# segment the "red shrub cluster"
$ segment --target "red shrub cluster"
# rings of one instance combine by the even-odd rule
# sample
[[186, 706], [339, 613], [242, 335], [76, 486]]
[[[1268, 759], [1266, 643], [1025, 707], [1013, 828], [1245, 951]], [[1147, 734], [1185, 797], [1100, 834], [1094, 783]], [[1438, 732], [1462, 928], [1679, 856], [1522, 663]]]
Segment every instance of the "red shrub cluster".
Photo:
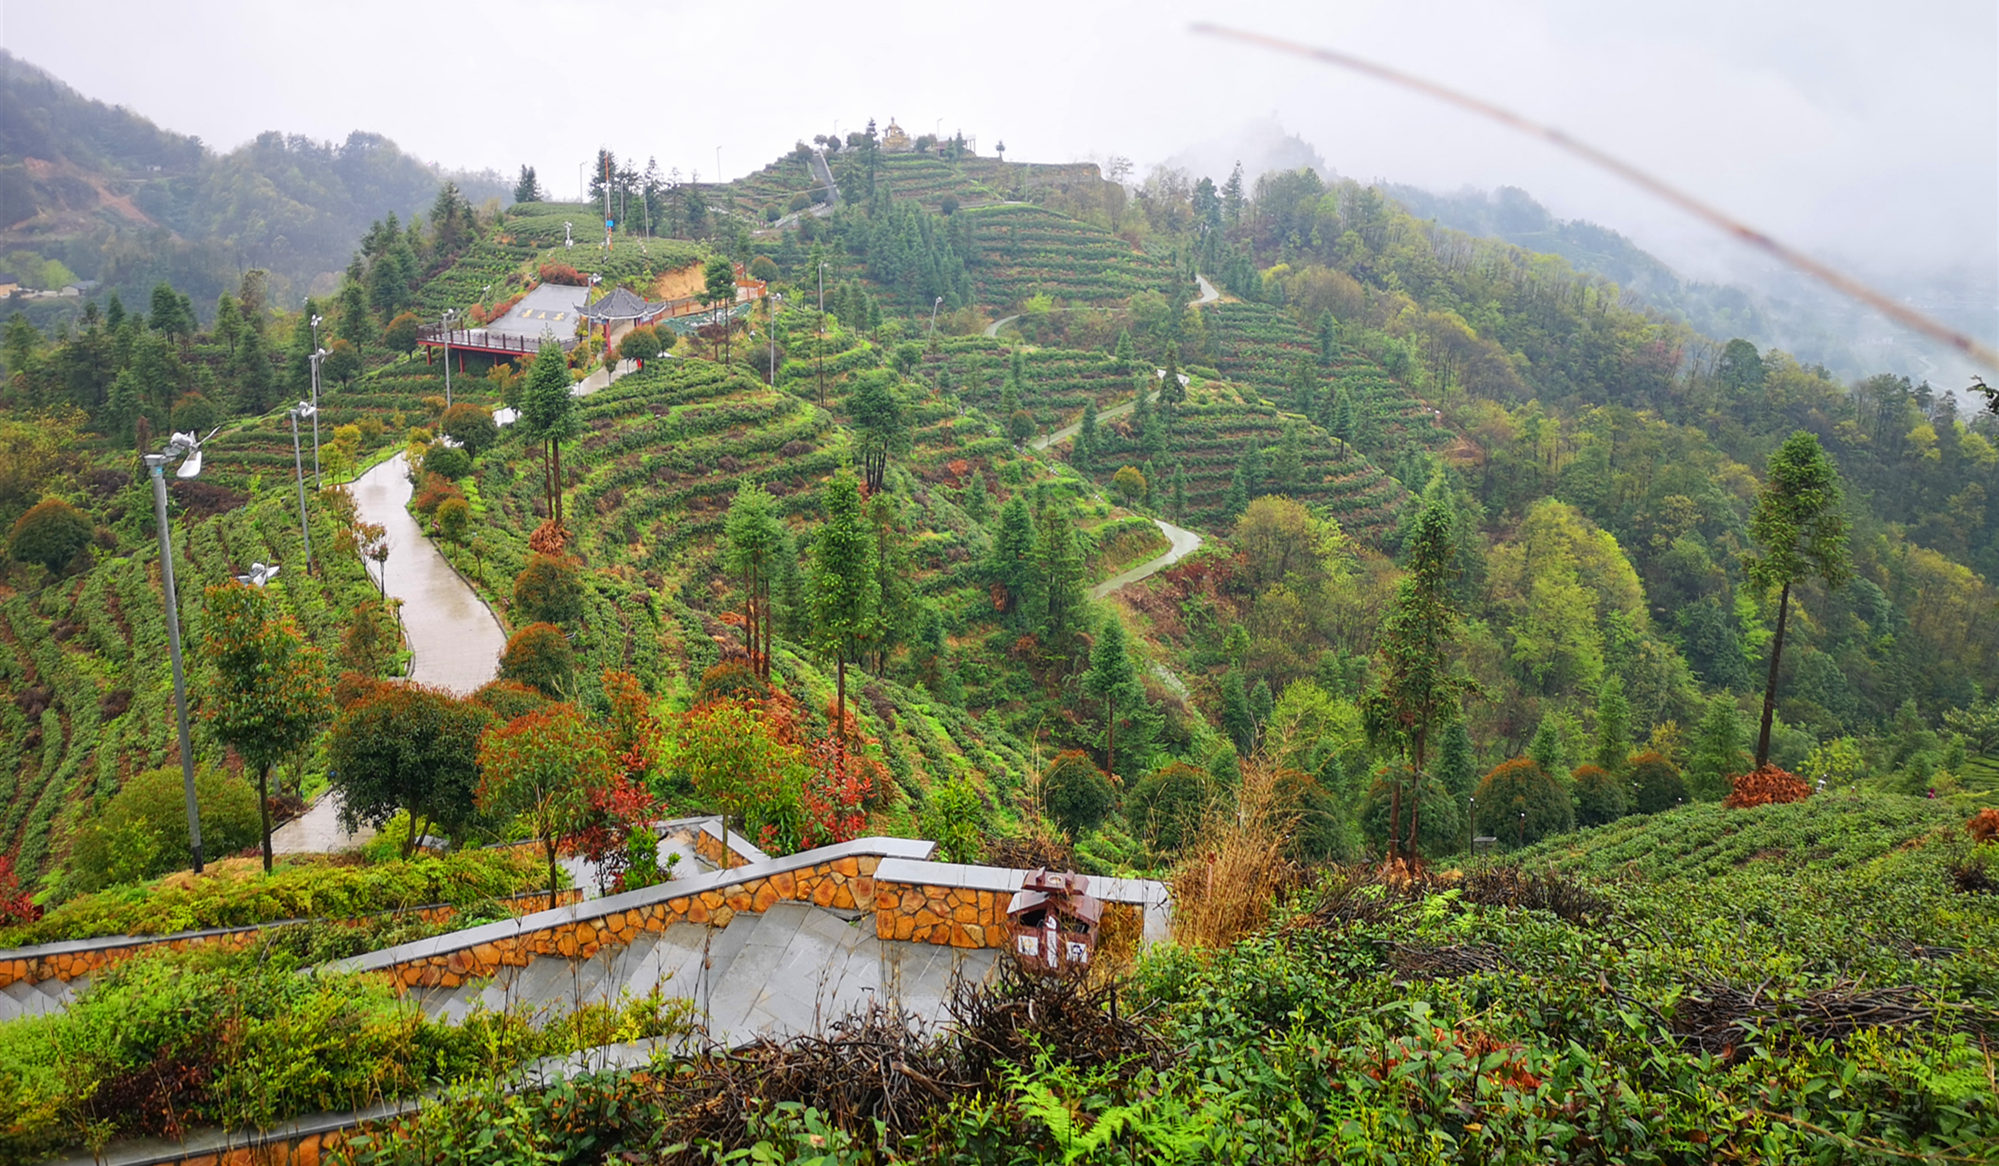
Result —
[[1760, 768], [1731, 779], [1732, 792], [1724, 799], [1724, 805], [1731, 808], [1742, 808], [1761, 805], [1788, 803], [1802, 800], [1812, 795], [1813, 789], [1809, 783], [1772, 764], [1766, 764]]
[[1981, 810], [1966, 822], [1966, 829], [1975, 841], [1983, 843], [1993, 842], [1999, 839], [1999, 809], [1989, 807]]
[[439, 474], [425, 473], [416, 495], [415, 506], [418, 511], [426, 516], [433, 516], [444, 501], [454, 498], [462, 499], [466, 496], [457, 485]]
[[41, 907], [33, 903], [29, 895], [20, 889], [16, 875], [12, 856], [0, 855], [0, 927], [31, 923], [41, 919], [43, 911]]
[[540, 282], [569, 286], [586, 286], [587, 278], [570, 265], [553, 262], [542, 264], [539, 270]]

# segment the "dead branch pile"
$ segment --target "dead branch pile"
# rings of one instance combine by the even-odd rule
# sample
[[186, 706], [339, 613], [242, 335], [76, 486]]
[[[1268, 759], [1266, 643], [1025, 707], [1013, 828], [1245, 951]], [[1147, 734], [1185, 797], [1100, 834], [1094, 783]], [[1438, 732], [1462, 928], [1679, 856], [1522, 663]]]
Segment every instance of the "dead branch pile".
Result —
[[[1007, 1068], [1032, 1065], [1040, 1048], [1063, 1061], [1089, 1067], [1142, 1063], [1164, 1067], [1167, 1046], [1142, 1020], [1119, 1010], [1115, 984], [1093, 985], [1080, 976], [1045, 977], [1026, 974], [1010, 961], [1002, 961], [989, 981], [978, 985], [961, 981], [953, 988], [950, 1023], [940, 1032], [924, 1033], [908, 1016], [876, 1004], [830, 1024], [824, 1034], [762, 1041], [734, 1050], [708, 1050], [646, 1079], [642, 1087], [661, 1126], [651, 1133], [657, 1146], [714, 1144], [729, 1152], [753, 1141], [757, 1118], [785, 1101], [815, 1107], [843, 1130], [871, 1133], [879, 1120], [892, 1137], [915, 1133], [957, 1094], [999, 1085]], [[681, 1154], [689, 1162], [710, 1160]]]
[[1512, 866], [1481, 867], [1464, 873], [1380, 868], [1369, 864], [1330, 868], [1318, 889], [1315, 903], [1290, 921], [1289, 928], [1339, 929], [1385, 921], [1404, 905], [1447, 891], [1457, 890], [1459, 903], [1546, 910], [1578, 926], [1596, 926], [1612, 914], [1610, 903], [1578, 882], [1556, 873], [1534, 874]]
[[1673, 1010], [1670, 1026], [1684, 1044], [1733, 1061], [1741, 1057], [1741, 1047], [1753, 1039], [1841, 1041], [1864, 1029], [1925, 1027], [1937, 1024], [1943, 1012], [1910, 986], [1864, 989], [1851, 982], [1799, 996], [1765, 996], [1766, 984], [1747, 990], [1728, 985], [1713, 985], [1684, 997]]
[[1495, 972], [1515, 966], [1497, 947], [1485, 944], [1435, 945], [1389, 942], [1384, 945], [1388, 964], [1405, 980], [1436, 980], [1455, 979], [1481, 972]]
[[1772, 764], [1766, 764], [1760, 768], [1731, 778], [1731, 792], [1724, 800], [1723, 805], [1730, 808], [1743, 808], [1762, 805], [1795, 802], [1810, 797], [1814, 789], [1809, 783]]

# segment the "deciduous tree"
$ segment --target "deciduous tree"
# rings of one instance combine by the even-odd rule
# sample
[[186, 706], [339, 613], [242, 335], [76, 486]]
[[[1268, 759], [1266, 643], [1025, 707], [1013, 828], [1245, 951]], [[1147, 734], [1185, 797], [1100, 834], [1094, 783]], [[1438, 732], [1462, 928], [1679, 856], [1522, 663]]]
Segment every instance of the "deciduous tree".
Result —
[[267, 873], [273, 865], [268, 784], [270, 768], [310, 743], [330, 711], [328, 687], [321, 656], [288, 615], [277, 615], [266, 590], [234, 582], [208, 588], [203, 647], [212, 672], [205, 712], [218, 739], [235, 750], [256, 773], [261, 809], [263, 864]]
[[474, 810], [480, 736], [494, 718], [486, 706], [439, 689], [400, 683], [377, 685], [341, 712], [328, 735], [327, 756], [332, 785], [341, 792], [343, 821], [351, 828], [361, 821], [379, 827], [401, 810], [408, 812], [409, 828], [401, 852], [411, 856], [422, 834], [434, 827], [456, 836], [471, 822]]
[[554, 908], [558, 891], [557, 855], [562, 839], [586, 826], [591, 807], [591, 791], [609, 785], [617, 772], [605, 738], [581, 711], [569, 704], [554, 704], [483, 731], [476, 754], [480, 773], [476, 802], [486, 812], [523, 819], [546, 853], [550, 909]]

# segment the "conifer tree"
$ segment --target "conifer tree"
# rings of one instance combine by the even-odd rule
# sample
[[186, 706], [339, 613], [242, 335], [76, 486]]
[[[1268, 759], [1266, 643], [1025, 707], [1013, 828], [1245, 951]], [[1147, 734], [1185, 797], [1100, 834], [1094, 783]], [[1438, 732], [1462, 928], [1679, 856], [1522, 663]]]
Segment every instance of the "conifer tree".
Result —
[[1077, 526], [1075, 516], [1068, 505], [1049, 504], [1041, 508], [1036, 535], [1036, 564], [1042, 583], [1043, 605], [1040, 629], [1044, 641], [1057, 655], [1066, 656], [1082, 636], [1086, 597], [1084, 584], [1086, 560], [1076, 534]]
[[[1406, 571], [1378, 639], [1377, 686], [1360, 702], [1369, 737], [1378, 743], [1393, 743], [1406, 755], [1419, 789], [1425, 771], [1431, 732], [1457, 718], [1463, 696], [1475, 689], [1474, 683], [1453, 669], [1450, 657], [1459, 617], [1449, 595], [1450, 519], [1442, 504], [1434, 501], [1425, 507], [1410, 543]], [[1397, 853], [1402, 780], [1396, 778], [1391, 796], [1390, 859]], [[1413, 855], [1419, 834], [1420, 803], [1412, 802], [1409, 848]]]
[[1314, 416], [1317, 404], [1317, 376], [1308, 357], [1300, 356], [1294, 365], [1289, 379], [1293, 405], [1296, 410], [1308, 417]]
[[1317, 339], [1319, 360], [1322, 367], [1330, 368], [1338, 352], [1337, 326], [1330, 310], [1323, 310], [1317, 322]]
[[974, 467], [971, 473], [970, 480], [965, 488], [961, 505], [968, 516], [978, 523], [984, 525], [989, 511], [990, 497], [982, 472]]
[[1529, 745], [1527, 756], [1538, 764], [1545, 773], [1554, 774], [1567, 772], [1567, 760], [1557, 714], [1550, 712], [1543, 717]]
[[1073, 444], [1071, 459], [1077, 469], [1087, 475], [1092, 471], [1097, 441], [1098, 413], [1094, 399], [1086, 400], [1078, 432]]
[[1233, 744], [1238, 755], [1247, 757], [1254, 751], [1257, 735], [1257, 723], [1251, 709], [1248, 693], [1241, 671], [1231, 667], [1223, 676], [1220, 692], [1221, 701], [1220, 714], [1221, 726]]
[[1296, 491], [1302, 483], [1304, 477], [1303, 454], [1303, 435], [1298, 423], [1292, 421], [1285, 424], [1276, 452], [1271, 464], [1271, 476], [1279, 492], [1288, 493]]
[[1112, 367], [1119, 375], [1130, 375], [1137, 361], [1136, 349], [1128, 329], [1121, 329], [1115, 344], [1112, 355]]
[[1741, 728], [1737, 709], [1732, 697], [1722, 693], [1711, 699], [1696, 729], [1687, 776], [1691, 793], [1697, 798], [1708, 801], [1719, 800], [1729, 792], [1729, 778], [1746, 771], [1748, 762], [1741, 745]]
[[1105, 737], [1105, 771], [1116, 773], [1117, 728], [1121, 720], [1130, 720], [1138, 727], [1144, 724], [1145, 702], [1144, 691], [1138, 680], [1123, 625], [1114, 614], [1106, 617], [1091, 654], [1091, 664], [1083, 679], [1083, 690], [1100, 704]]
[[1440, 740], [1435, 773], [1456, 801], [1461, 802], [1473, 792], [1479, 776], [1475, 749], [1463, 717], [1453, 720], [1445, 730]]
[[877, 582], [875, 536], [865, 514], [859, 480], [845, 465], [828, 480], [821, 499], [825, 518], [818, 533], [812, 567], [811, 590], [814, 641], [821, 651], [834, 657], [836, 665], [835, 733], [838, 764], [845, 766], [846, 669], [878, 635], [881, 617]]
[[761, 677], [768, 680], [775, 619], [771, 601], [773, 577], [781, 572], [778, 560], [790, 553], [789, 539], [775, 501], [759, 483], [747, 482], [741, 484], [728, 512], [725, 525], [728, 568], [742, 580], [745, 598], [745, 638], [750, 667]]
[[1172, 478], [1169, 511], [1170, 517], [1176, 522], [1184, 520], [1186, 507], [1186, 484], [1183, 465], [1176, 462]]
[[1841, 507], [1841, 488], [1837, 469], [1812, 432], [1798, 429], [1770, 457], [1768, 478], [1749, 522], [1749, 533], [1764, 552], [1749, 562], [1750, 577], [1760, 588], [1780, 587], [1778, 618], [1774, 631], [1755, 760], [1758, 769], [1768, 762], [1781, 655], [1786, 634], [1790, 594], [1794, 585], [1815, 577], [1831, 588], [1841, 585], [1851, 573], [1847, 542], [1847, 523]]
[[1034, 547], [1035, 534], [1033, 518], [1023, 495], [1016, 491], [1003, 508], [988, 563], [988, 579], [1002, 591], [995, 599], [1009, 626], [1024, 632], [1033, 628], [1040, 599], [1040, 589]]
[[522, 390], [519, 423], [525, 437], [542, 445], [545, 476], [544, 491], [550, 518], [560, 526], [562, 519], [560, 442], [577, 434], [580, 427], [575, 399], [571, 394], [572, 383], [565, 357], [559, 345], [551, 342], [543, 344], [530, 367]]
[[1630, 710], [1621, 678], [1613, 674], [1605, 680], [1600, 690], [1596, 710], [1595, 765], [1609, 773], [1616, 774], [1623, 772], [1631, 750]]

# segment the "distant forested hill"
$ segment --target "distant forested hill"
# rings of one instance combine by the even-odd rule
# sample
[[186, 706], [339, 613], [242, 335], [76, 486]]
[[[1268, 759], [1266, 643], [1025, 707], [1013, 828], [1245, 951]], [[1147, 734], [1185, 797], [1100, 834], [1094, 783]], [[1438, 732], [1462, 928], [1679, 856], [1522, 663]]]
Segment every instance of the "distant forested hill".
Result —
[[[0, 51], [0, 267], [33, 288], [92, 278], [132, 299], [163, 279], [190, 295], [204, 313], [253, 266], [270, 270], [273, 295], [282, 303], [295, 301], [345, 267], [368, 224], [392, 212], [406, 219], [430, 206], [442, 181], [455, 180], [472, 204], [508, 195], [498, 175], [449, 174], [405, 154], [382, 136], [357, 131], [339, 144], [268, 132], [224, 155], [213, 154], [198, 138], [165, 131], [135, 112], [91, 99], [26, 61]], [[75, 305], [76, 301], [15, 301], [38, 319]]]

